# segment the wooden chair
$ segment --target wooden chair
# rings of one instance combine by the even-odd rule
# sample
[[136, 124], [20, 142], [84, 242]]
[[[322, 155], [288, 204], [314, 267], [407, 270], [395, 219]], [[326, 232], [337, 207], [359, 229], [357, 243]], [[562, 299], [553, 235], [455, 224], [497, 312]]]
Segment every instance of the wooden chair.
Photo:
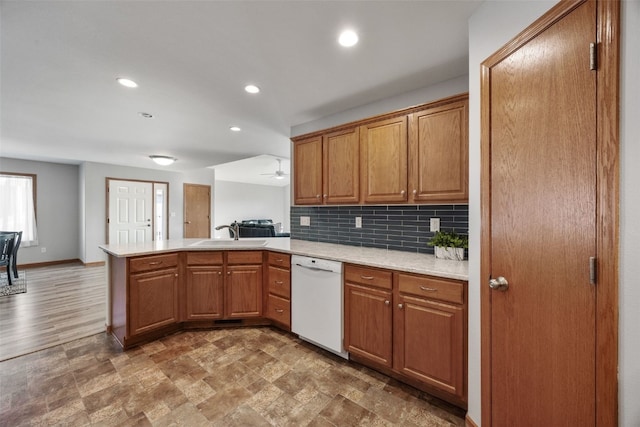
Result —
[[11, 262], [14, 243], [16, 237], [16, 233], [6, 233], [4, 234], [0, 234], [0, 267], [6, 266], [7, 277], [9, 285], [13, 285], [12, 278], [12, 266]]

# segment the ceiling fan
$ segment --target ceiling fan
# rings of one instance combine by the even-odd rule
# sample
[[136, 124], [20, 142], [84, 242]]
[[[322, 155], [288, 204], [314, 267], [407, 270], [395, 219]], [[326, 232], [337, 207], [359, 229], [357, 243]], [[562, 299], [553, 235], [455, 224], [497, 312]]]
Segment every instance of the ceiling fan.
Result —
[[260, 175], [270, 176], [276, 179], [283, 179], [289, 174], [283, 171], [282, 168], [281, 159], [276, 159], [278, 163], [278, 169], [273, 173], [264, 173]]

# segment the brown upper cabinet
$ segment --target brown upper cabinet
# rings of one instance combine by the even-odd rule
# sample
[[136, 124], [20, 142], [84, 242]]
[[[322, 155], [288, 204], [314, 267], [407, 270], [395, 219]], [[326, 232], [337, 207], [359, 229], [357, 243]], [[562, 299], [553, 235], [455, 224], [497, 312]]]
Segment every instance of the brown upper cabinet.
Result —
[[468, 195], [468, 94], [456, 96], [293, 138], [294, 176], [294, 205], [347, 204], [467, 202]]
[[294, 172], [295, 204], [321, 204], [358, 203], [360, 186], [359, 181], [359, 161], [360, 157], [359, 138], [359, 129], [355, 127], [301, 140], [294, 142]]
[[468, 201], [468, 138], [467, 134], [468, 122], [467, 116], [468, 101], [464, 100], [414, 113], [409, 115], [409, 160], [410, 201], [414, 202], [445, 201]]
[[393, 202], [407, 202], [407, 116], [402, 116], [394, 118], [375, 122], [361, 126], [360, 133], [362, 171], [361, 175], [363, 199], [364, 203]]

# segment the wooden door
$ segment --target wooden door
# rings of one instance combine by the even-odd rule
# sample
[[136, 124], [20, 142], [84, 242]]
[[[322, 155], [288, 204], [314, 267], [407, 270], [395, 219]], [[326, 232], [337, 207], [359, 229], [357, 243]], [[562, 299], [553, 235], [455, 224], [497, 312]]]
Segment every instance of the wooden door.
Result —
[[462, 401], [466, 401], [464, 374], [465, 353], [464, 348], [464, 314], [462, 306], [456, 306], [422, 298], [405, 295], [398, 295], [394, 333], [395, 351], [394, 368], [406, 375], [457, 397]]
[[361, 150], [361, 174], [362, 198], [365, 203], [380, 203], [403, 202], [407, 200], [407, 151], [408, 147], [407, 134], [407, 116], [402, 116], [395, 118], [376, 122], [361, 126], [360, 130]]
[[149, 182], [108, 179], [108, 190], [108, 243], [113, 244], [145, 243], [153, 240], [153, 184]]
[[186, 295], [187, 319], [191, 320], [223, 318], [223, 313], [224, 302], [223, 295], [224, 283], [223, 270], [223, 266], [187, 266]]
[[359, 143], [359, 128], [330, 133], [323, 137], [323, 202], [328, 204], [335, 203], [359, 203], [360, 185], [359, 178], [360, 174], [359, 163], [360, 156]]
[[411, 115], [410, 120], [409, 153], [410, 169], [409, 187], [411, 200], [415, 202], [438, 201], [455, 202], [468, 200], [468, 138], [467, 134], [468, 122], [467, 118], [468, 102], [465, 100], [425, 110]]
[[345, 283], [344, 289], [345, 301], [345, 317], [344, 321], [345, 349], [351, 353], [387, 367], [392, 367], [392, 320], [393, 320], [391, 307], [392, 295], [390, 291], [370, 288], [349, 283]]
[[259, 317], [262, 315], [262, 289], [263, 285], [262, 274], [263, 269], [261, 265], [243, 265], [241, 266], [227, 266], [226, 285], [226, 302], [227, 318], [236, 318]]
[[131, 275], [129, 282], [129, 294], [128, 315], [130, 321], [128, 327], [130, 336], [151, 331], [160, 327], [170, 325], [178, 322], [178, 278], [177, 269], [172, 269]]
[[589, 43], [596, 41], [596, 3], [589, 1], [578, 5], [564, 2], [555, 9], [563, 10], [560, 17], [546, 17], [519, 40], [498, 52], [483, 64], [483, 224], [482, 277], [496, 279], [503, 276], [508, 282], [508, 288], [489, 290], [488, 283], [483, 282], [483, 395], [483, 424], [498, 426], [526, 425], [537, 426], [587, 426], [596, 424], [596, 287], [590, 283], [590, 257], [596, 256], [596, 165], [596, 72], [590, 70]]
[[193, 184], [189, 184], [185, 183], [183, 187], [184, 191], [184, 238], [211, 238], [211, 225], [210, 221], [211, 205], [211, 187], [207, 185]]
[[295, 142], [293, 147], [294, 151], [293, 155], [294, 159], [294, 203], [299, 205], [306, 204], [322, 204], [322, 147], [322, 136], [319, 136]]

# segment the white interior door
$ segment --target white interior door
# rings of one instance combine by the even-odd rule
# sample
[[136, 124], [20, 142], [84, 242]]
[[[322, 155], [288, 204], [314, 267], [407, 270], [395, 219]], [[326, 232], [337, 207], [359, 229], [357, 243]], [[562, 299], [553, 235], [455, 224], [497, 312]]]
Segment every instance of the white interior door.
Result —
[[109, 244], [143, 243], [153, 240], [153, 184], [149, 182], [139, 182], [131, 181], [109, 180], [109, 214], [108, 218], [109, 230]]

